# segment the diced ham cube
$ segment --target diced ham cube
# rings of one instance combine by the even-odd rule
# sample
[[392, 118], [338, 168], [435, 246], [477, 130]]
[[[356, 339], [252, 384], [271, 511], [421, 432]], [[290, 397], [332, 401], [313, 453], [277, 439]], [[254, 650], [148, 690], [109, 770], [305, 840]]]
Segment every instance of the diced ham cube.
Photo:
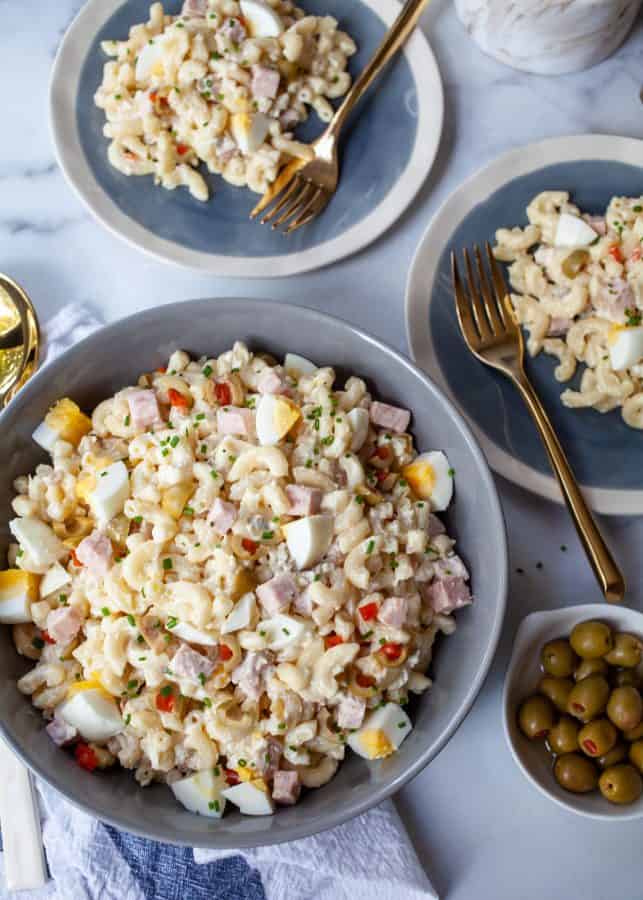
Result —
[[181, 16], [186, 17], [205, 17], [208, 9], [208, 0], [184, 0], [183, 6], [181, 12]]
[[451, 577], [434, 581], [428, 588], [428, 596], [432, 609], [437, 613], [447, 614], [472, 603], [472, 598], [468, 587], [464, 579], [459, 577]]
[[212, 506], [208, 516], [208, 523], [220, 534], [226, 534], [231, 528], [237, 518], [237, 507], [232, 503], [216, 498]]
[[285, 381], [280, 377], [278, 373], [270, 369], [266, 369], [261, 375], [257, 384], [259, 392], [263, 394], [279, 394], [286, 393], [289, 389]]
[[239, 407], [228, 406], [217, 411], [217, 430], [223, 434], [247, 436], [252, 433], [254, 424], [254, 415], [250, 409]]
[[316, 514], [320, 509], [322, 497], [322, 491], [316, 488], [312, 488], [301, 485], [292, 484], [286, 486], [285, 490], [289, 503], [289, 514], [295, 516], [308, 516]]
[[127, 395], [127, 400], [131, 416], [132, 423], [137, 430], [144, 430], [154, 425], [159, 425], [163, 423], [158, 404], [155, 392], [149, 389], [141, 389], [133, 391]]
[[582, 217], [592, 229], [599, 235], [604, 236], [607, 232], [607, 223], [603, 217], [597, 216], [586, 215]]
[[146, 615], [137, 620], [138, 627], [147, 644], [157, 653], [161, 653], [169, 649], [168, 642], [164, 639], [168, 632], [164, 632], [162, 620], [156, 615]]
[[469, 581], [469, 572], [461, 559], [456, 553], [444, 559], [439, 559], [435, 561], [434, 566], [435, 577], [441, 580], [452, 577], [457, 577]]
[[621, 278], [613, 278], [605, 282], [596, 281], [590, 285], [590, 295], [598, 315], [618, 324], [626, 323], [626, 309], [637, 306], [632, 287], [628, 282]]
[[307, 589], [296, 596], [293, 602], [293, 610], [303, 617], [311, 617], [313, 610], [313, 601], [309, 590]]
[[273, 781], [272, 796], [275, 801], [284, 805], [294, 805], [299, 798], [301, 787], [299, 780], [299, 774], [295, 771], [280, 771], [275, 772]]
[[51, 611], [47, 616], [46, 625], [46, 629], [49, 636], [55, 643], [63, 644], [67, 644], [71, 642], [78, 632], [82, 623], [79, 615], [72, 607], [61, 607]]
[[263, 692], [265, 675], [271, 666], [269, 659], [266, 653], [262, 651], [258, 652], [249, 651], [241, 664], [234, 669], [231, 674], [231, 681], [238, 686], [243, 693], [251, 700], [258, 700]]
[[547, 333], [547, 337], [560, 337], [565, 335], [569, 329], [572, 323], [570, 319], [562, 317], [552, 317], [549, 326]]
[[406, 599], [401, 597], [389, 597], [381, 605], [378, 612], [378, 617], [379, 621], [386, 625], [396, 629], [401, 629], [405, 623], [408, 609], [408, 605]]
[[268, 737], [265, 743], [259, 744], [259, 752], [255, 755], [254, 759], [257, 769], [265, 779], [270, 779], [277, 770], [282, 754], [282, 747], [281, 742], [272, 737]]
[[370, 411], [370, 418], [373, 423], [378, 426], [397, 433], [404, 433], [409, 426], [411, 414], [409, 410], [376, 401], [371, 404]]
[[76, 549], [76, 556], [79, 562], [86, 567], [88, 571], [95, 575], [101, 576], [106, 574], [109, 569], [112, 562], [113, 552], [113, 548], [110, 540], [102, 532], [95, 530], [80, 542]]
[[239, 20], [233, 17], [227, 17], [219, 30], [228, 40], [231, 44], [240, 45], [247, 38], [247, 32], [245, 28]]
[[441, 534], [444, 534], [446, 530], [444, 525], [440, 519], [433, 513], [430, 513], [428, 518], [427, 529], [429, 540]]
[[54, 718], [48, 724], [45, 730], [55, 745], [61, 747], [74, 740], [78, 735], [77, 729], [66, 722], [61, 718], [54, 714]]
[[252, 76], [251, 89], [252, 93], [255, 98], [264, 98], [273, 99], [277, 96], [280, 80], [280, 75], [279, 71], [262, 65], [252, 65]]
[[209, 677], [215, 666], [215, 661], [194, 650], [183, 642], [171, 661], [171, 670], [173, 674], [180, 678], [195, 682], [203, 680], [200, 676]]
[[261, 605], [269, 616], [274, 616], [286, 610], [295, 598], [297, 591], [295, 583], [291, 576], [286, 574], [282, 574], [274, 577], [257, 588], [256, 593]]
[[361, 726], [365, 715], [366, 705], [364, 700], [349, 694], [342, 698], [337, 709], [337, 723], [341, 729], [356, 729]]

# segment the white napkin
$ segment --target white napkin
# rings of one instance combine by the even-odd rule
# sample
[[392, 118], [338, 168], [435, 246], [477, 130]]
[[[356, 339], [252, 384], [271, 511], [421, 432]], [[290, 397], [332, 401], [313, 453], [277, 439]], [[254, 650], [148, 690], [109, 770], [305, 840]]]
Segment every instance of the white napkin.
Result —
[[[195, 863], [205, 864], [229, 857], [242, 855], [251, 867], [259, 871], [267, 900], [383, 900], [418, 900], [438, 897], [417, 857], [391, 800], [335, 829], [293, 842], [242, 851], [222, 851], [194, 848]], [[135, 889], [124, 891], [129, 875], [116, 845], [103, 839], [104, 832], [92, 819], [57, 797], [52, 789], [39, 784], [45, 843], [50, 870], [56, 882], [41, 891], [27, 893], [30, 898], [67, 897], [65, 886], [76, 884], [80, 896], [98, 900], [107, 900], [105, 886], [118, 871], [114, 886], [117, 894], [134, 900]], [[49, 361], [102, 324], [86, 305], [75, 303], [65, 307], [46, 324], [44, 362]]]

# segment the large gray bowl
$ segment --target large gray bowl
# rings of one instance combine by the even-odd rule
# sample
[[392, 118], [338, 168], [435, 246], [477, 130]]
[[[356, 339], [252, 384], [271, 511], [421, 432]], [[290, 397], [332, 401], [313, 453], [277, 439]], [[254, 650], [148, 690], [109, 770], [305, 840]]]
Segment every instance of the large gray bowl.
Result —
[[412, 429], [419, 449], [443, 448], [456, 472], [456, 498], [448, 516], [448, 525], [473, 573], [474, 604], [459, 614], [457, 632], [438, 646], [432, 672], [436, 684], [411, 712], [415, 727], [397, 754], [381, 762], [369, 763], [351, 754], [328, 786], [307, 793], [299, 805], [279, 810], [275, 816], [252, 818], [231, 812], [218, 822], [182, 811], [165, 785], [141, 789], [127, 771], [91, 775], [79, 768], [69, 754], [54, 747], [44, 731], [41, 716], [18, 691], [15, 682], [30, 666], [13, 649], [9, 628], [0, 629], [0, 728], [5, 738], [33, 771], [82, 809], [120, 828], [154, 839], [202, 847], [243, 848], [292, 840], [335, 826], [379, 803], [420, 772], [445, 745], [470, 708], [484, 680], [495, 651], [505, 608], [507, 557], [504, 524], [495, 487], [480, 449], [461, 417], [434, 384], [404, 358], [348, 324], [304, 308], [258, 300], [195, 300], [143, 312], [106, 327], [78, 344], [33, 377], [0, 417], [0, 458], [3, 462], [0, 484], [0, 558], [7, 545], [13, 478], [31, 471], [45, 457], [29, 436], [55, 399], [68, 394], [87, 411], [144, 372], [163, 364], [176, 347], [198, 354], [218, 355], [238, 339], [281, 358], [289, 350], [336, 368], [340, 381], [352, 373], [363, 375], [378, 398], [413, 409]]

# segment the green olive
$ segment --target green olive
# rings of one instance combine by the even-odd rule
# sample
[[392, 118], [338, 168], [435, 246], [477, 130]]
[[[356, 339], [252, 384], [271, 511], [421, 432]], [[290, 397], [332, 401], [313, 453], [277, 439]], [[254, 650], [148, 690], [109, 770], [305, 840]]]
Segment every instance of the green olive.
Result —
[[631, 686], [624, 686], [613, 689], [607, 704], [607, 714], [609, 718], [619, 729], [626, 731], [636, 728], [643, 718], [643, 701], [638, 690]]
[[638, 800], [643, 790], [643, 782], [639, 773], [631, 764], [619, 764], [606, 769], [599, 778], [599, 788], [604, 797], [612, 803], [621, 804], [630, 804]]
[[554, 767], [554, 775], [558, 783], [566, 790], [576, 793], [585, 793], [594, 789], [598, 781], [598, 772], [593, 763], [585, 757], [577, 753], [567, 753], [557, 758]]
[[638, 666], [641, 661], [641, 655], [642, 645], [640, 639], [631, 634], [623, 632], [619, 632], [614, 635], [612, 649], [606, 654], [605, 659], [610, 665], [631, 668]]
[[573, 628], [569, 640], [574, 651], [583, 659], [593, 659], [605, 656], [612, 649], [613, 643], [612, 631], [608, 625], [599, 621], [592, 620], [580, 623]]
[[561, 267], [565, 276], [571, 279], [575, 278], [587, 263], [590, 258], [589, 251], [582, 249], [575, 249], [562, 262]]
[[631, 744], [629, 750], [629, 760], [639, 771], [643, 773], [643, 740], [639, 740]]
[[539, 683], [539, 692], [550, 700], [557, 709], [561, 712], [567, 711], [567, 703], [569, 695], [574, 685], [570, 678], [557, 678], [550, 676], [544, 676]]
[[612, 684], [616, 687], [630, 685], [640, 690], [641, 684], [641, 678], [637, 668], [620, 668], [618, 669], [612, 670], [611, 679]]
[[639, 740], [643, 738], [643, 721], [633, 729], [626, 730], [622, 733], [626, 741], [630, 742], [634, 742]]
[[566, 678], [571, 676], [577, 662], [577, 658], [572, 649], [568, 640], [560, 638], [549, 642], [544, 645], [541, 652], [541, 661], [542, 667], [545, 673], [557, 678]]
[[595, 659], [585, 659], [580, 662], [574, 672], [574, 677], [575, 681], [579, 681], [593, 674], [607, 675], [609, 670], [607, 663], [601, 658]]
[[610, 693], [609, 686], [606, 679], [600, 675], [593, 675], [578, 681], [569, 694], [567, 712], [584, 723], [588, 722], [603, 712], [607, 703]]
[[580, 727], [577, 721], [570, 717], [563, 715], [555, 726], [550, 730], [547, 739], [547, 744], [549, 751], [556, 755], [560, 755], [573, 752], [579, 750], [578, 735]]
[[581, 750], [587, 755], [593, 758], [598, 758], [608, 753], [615, 746], [617, 739], [617, 731], [613, 724], [605, 718], [601, 718], [588, 723], [580, 731], [578, 735], [578, 740]]
[[538, 695], [534, 695], [523, 702], [519, 710], [518, 721], [523, 734], [530, 739], [544, 738], [555, 723], [555, 713], [552, 704], [548, 698]]
[[607, 753], [596, 760], [601, 768], [603, 770], [626, 760], [628, 756], [628, 746], [625, 742], [618, 740], [612, 749]]

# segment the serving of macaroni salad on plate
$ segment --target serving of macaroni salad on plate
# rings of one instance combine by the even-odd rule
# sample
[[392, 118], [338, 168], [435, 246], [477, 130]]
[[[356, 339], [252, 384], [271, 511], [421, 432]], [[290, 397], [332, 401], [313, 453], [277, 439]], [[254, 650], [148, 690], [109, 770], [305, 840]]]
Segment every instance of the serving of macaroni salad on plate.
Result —
[[554, 375], [559, 382], [570, 381], [580, 363], [585, 365], [578, 390], [566, 389], [561, 394], [562, 403], [569, 408], [591, 408], [603, 413], [619, 408], [626, 425], [643, 430], [643, 198], [613, 197], [604, 215], [597, 216], [584, 214], [570, 202], [569, 193], [562, 191], [546, 191], [535, 197], [527, 208], [528, 225], [524, 228], [499, 229], [496, 233], [495, 258], [509, 263], [509, 276], [512, 289], [511, 299], [518, 320], [529, 332], [527, 347], [533, 357], [542, 351], [559, 359]]
[[277, 804], [295, 804], [302, 788], [318, 787], [331, 780], [348, 747], [370, 761], [394, 754], [413, 727], [404, 708], [411, 694], [421, 694], [432, 685], [427, 673], [436, 634], [454, 631], [454, 611], [470, 603], [469, 575], [438, 515], [452, 502], [454, 475], [442, 450], [415, 454], [408, 410], [372, 399], [363, 380], [350, 376], [343, 388], [334, 387], [335, 371], [289, 353], [282, 364], [239, 343], [217, 358], [193, 360], [184, 351], [174, 351], [167, 364], [97, 405], [90, 419], [69, 397], [57, 401], [33, 435], [51, 459], [16, 481], [8, 568], [0, 573], [0, 622], [12, 625], [16, 650], [34, 663], [17, 685], [44, 714], [50, 739], [73, 753], [79, 765], [90, 771], [118, 763], [135, 771], [138, 783], [166, 782], [187, 810], [217, 818], [228, 800], [250, 815], [271, 814]]
[[335, 18], [308, 15], [289, 0], [185, 0], [180, 16], [165, 15], [162, 3], [151, 4], [149, 22], [132, 26], [127, 40], [103, 41], [102, 50], [113, 59], [105, 65], [103, 79], [94, 101], [105, 113], [104, 135], [109, 139], [108, 159], [124, 175], [153, 175], [155, 183], [171, 190], [185, 185], [193, 197], [206, 202], [209, 194], [207, 183], [197, 167], [202, 163], [233, 185], [263, 193], [275, 179], [283, 161], [293, 157], [312, 159], [310, 147], [294, 139], [293, 131], [312, 108], [324, 123], [331, 120], [334, 110], [329, 101], [343, 96], [352, 84], [346, 63], [357, 48], [351, 36], [339, 30]]

